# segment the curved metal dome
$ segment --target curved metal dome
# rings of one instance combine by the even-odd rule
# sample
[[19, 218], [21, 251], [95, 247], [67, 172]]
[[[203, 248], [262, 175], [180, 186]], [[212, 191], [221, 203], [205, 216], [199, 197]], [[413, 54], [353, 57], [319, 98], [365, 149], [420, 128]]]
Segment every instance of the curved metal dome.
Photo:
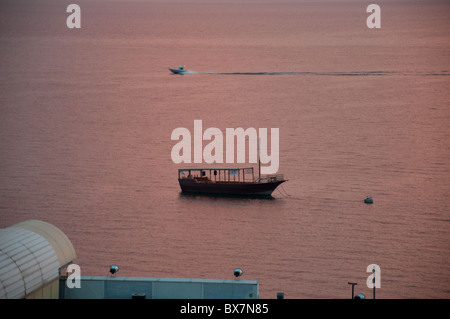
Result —
[[23, 298], [37, 289], [39, 289], [60, 276], [60, 268], [74, 261], [76, 257], [74, 248], [67, 236], [58, 228], [48, 223], [37, 220], [28, 220], [0, 230], [0, 298], [14, 299], [15, 298]]

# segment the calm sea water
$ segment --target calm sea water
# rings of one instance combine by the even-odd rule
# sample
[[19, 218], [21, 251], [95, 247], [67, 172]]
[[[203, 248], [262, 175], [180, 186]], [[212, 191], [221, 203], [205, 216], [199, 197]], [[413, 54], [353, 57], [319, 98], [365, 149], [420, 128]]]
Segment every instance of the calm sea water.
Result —
[[[243, 279], [259, 280], [261, 298], [275, 298], [277, 292], [284, 292], [286, 298], [350, 298], [349, 281], [357, 282], [356, 292], [372, 296], [366, 285], [368, 264], [378, 264], [381, 269], [381, 288], [377, 290], [377, 298], [450, 298], [450, 250], [449, 237], [450, 215], [450, 110], [449, 78], [450, 70], [450, 5], [444, 1], [380, 1], [382, 29], [367, 29], [366, 4], [356, 1], [238, 1], [80, 1], [82, 29], [67, 29], [66, 24], [68, 1], [0, 1], [0, 227], [6, 227], [23, 220], [38, 219], [52, 223], [67, 234], [75, 248], [83, 275], [107, 275], [110, 264], [119, 264], [121, 276], [232, 278], [234, 267], [243, 268]], [[181, 195], [177, 180], [177, 165], [171, 161], [171, 131], [180, 126], [193, 130], [194, 119], [203, 119], [203, 127], [280, 128], [280, 171], [289, 179], [271, 200], [214, 198]], [[190, 70], [213, 74], [171, 75], [167, 68], [183, 64]], [[362, 203], [367, 194], [374, 197], [373, 206]]]

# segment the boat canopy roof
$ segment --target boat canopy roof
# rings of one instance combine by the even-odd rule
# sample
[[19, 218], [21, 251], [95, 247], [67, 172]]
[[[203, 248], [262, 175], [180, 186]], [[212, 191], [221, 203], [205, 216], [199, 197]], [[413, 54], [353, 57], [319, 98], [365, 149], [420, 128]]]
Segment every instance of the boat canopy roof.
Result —
[[228, 168], [188, 168], [178, 169], [178, 171], [197, 171], [214, 170], [241, 170], [252, 169], [253, 171], [253, 167], [232, 167]]

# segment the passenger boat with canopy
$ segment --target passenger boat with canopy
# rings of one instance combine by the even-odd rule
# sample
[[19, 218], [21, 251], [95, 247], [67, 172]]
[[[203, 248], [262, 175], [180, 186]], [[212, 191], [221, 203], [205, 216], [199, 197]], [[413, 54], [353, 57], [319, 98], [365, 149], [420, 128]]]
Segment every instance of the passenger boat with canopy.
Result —
[[258, 196], [269, 197], [278, 186], [286, 181], [282, 174], [277, 174], [261, 176], [259, 172], [255, 178], [254, 167], [245, 167], [243, 168], [188, 168], [178, 169], [178, 180], [183, 193], [190, 193], [214, 195], [252, 196]]

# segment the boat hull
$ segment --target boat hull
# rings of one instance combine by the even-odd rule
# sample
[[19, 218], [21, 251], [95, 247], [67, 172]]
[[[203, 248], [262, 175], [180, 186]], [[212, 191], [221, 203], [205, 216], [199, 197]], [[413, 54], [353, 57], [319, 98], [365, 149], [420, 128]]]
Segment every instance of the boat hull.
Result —
[[169, 70], [175, 74], [183, 74], [187, 71], [178, 69], [173, 69], [169, 68]]
[[245, 196], [259, 196], [266, 197], [271, 196], [272, 192], [282, 183], [286, 180], [260, 183], [245, 183], [229, 182], [231, 183], [223, 182], [197, 182], [195, 179], [183, 178], [178, 180], [183, 193], [197, 194], [216, 195]]

